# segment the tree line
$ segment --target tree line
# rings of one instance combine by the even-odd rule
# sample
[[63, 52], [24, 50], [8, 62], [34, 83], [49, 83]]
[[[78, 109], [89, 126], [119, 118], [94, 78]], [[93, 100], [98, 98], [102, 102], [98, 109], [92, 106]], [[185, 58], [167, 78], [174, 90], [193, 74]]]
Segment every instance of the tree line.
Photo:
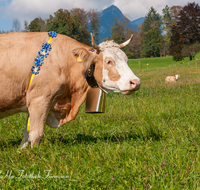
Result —
[[[185, 57], [189, 57], [194, 60], [194, 56], [200, 51], [200, 6], [194, 2], [193, 3], [189, 3], [183, 7], [179, 6], [175, 6], [169, 7], [167, 4], [162, 11], [162, 17], [152, 6], [149, 10], [143, 22], [136, 31], [130, 28], [129, 21], [126, 17], [120, 21], [114, 18], [113, 26], [111, 26], [111, 36], [103, 40], [113, 40], [117, 43], [122, 43], [129, 38], [133, 33], [133, 38], [129, 46], [127, 46], [124, 50], [129, 58], [139, 58], [156, 57], [172, 55], [174, 60], [179, 61]], [[65, 9], [60, 9], [55, 12], [53, 16], [51, 14], [48, 19], [44, 20], [40, 18], [36, 18], [28, 24], [25, 20], [24, 27], [25, 25], [25, 31], [35, 32], [54, 31], [71, 37], [85, 44], [91, 45], [89, 32], [93, 33], [96, 43], [100, 43], [99, 34], [100, 19], [97, 11], [93, 9], [86, 11], [83, 9], [75, 8], [69, 11]], [[15, 30], [19, 30], [17, 19], [12, 22]]]
[[86, 11], [83, 9], [77, 8], [75, 8], [69, 11], [65, 9], [61, 9], [57, 10], [54, 14], [54, 16], [50, 15], [48, 19], [44, 20], [40, 18], [36, 18], [27, 25], [26, 30], [32, 32], [54, 31], [60, 34], [63, 34], [71, 37], [85, 44], [91, 44], [90, 41], [90, 32], [92, 32], [96, 41], [99, 42], [99, 35], [98, 31], [100, 23], [100, 19], [99, 19], [97, 11], [93, 9]]
[[[86, 11], [83, 9], [79, 8], [75, 8], [70, 10], [62, 9], [58, 9], [55, 13], [54, 11], [54, 15], [49, 15], [49, 19], [43, 19], [39, 17], [36, 18], [29, 23], [29, 25], [27, 21], [24, 21], [24, 27], [25, 29], [21, 32], [43, 32], [54, 31], [60, 34], [66, 35], [75, 39], [85, 44], [90, 45], [91, 45], [90, 34], [90, 32], [92, 32], [95, 40], [97, 43], [100, 43], [99, 35], [98, 31], [100, 23], [100, 19], [96, 10], [92, 9], [88, 10], [90, 11]], [[13, 23], [13, 30], [9, 31], [11, 32], [16, 31], [14, 32], [19, 32], [20, 24], [18, 20], [14, 18]], [[5, 33], [5, 31], [0, 31], [0, 33]]]
[[126, 47], [125, 51], [129, 58], [138, 58], [157, 57], [171, 55], [173, 56], [173, 60], [178, 61], [182, 60], [185, 57], [190, 57], [190, 60], [195, 58], [194, 57], [200, 50], [200, 6], [194, 2], [193, 3], [189, 3], [183, 7], [179, 6], [174, 6], [170, 7], [167, 5], [163, 8], [162, 13], [162, 17], [152, 6], [145, 17], [144, 21], [138, 28], [138, 32], [132, 30], [128, 25], [126, 20], [120, 21], [114, 20], [114, 24], [111, 28], [111, 36], [107, 39], [112, 39], [118, 43], [122, 43], [124, 40], [129, 38], [131, 33], [134, 33], [133, 39], [130, 45]]

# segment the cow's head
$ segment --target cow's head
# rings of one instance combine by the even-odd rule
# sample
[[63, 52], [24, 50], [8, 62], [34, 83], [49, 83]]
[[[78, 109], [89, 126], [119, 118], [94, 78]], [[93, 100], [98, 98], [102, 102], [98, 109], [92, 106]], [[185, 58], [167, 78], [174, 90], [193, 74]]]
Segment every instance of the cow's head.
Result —
[[122, 44], [119, 45], [112, 41], [108, 41], [100, 43], [98, 46], [96, 46], [92, 35], [92, 40], [93, 46], [95, 49], [95, 51], [89, 50], [83, 50], [81, 47], [81, 51], [79, 48], [74, 50], [74, 54], [75, 54], [81, 57], [85, 66], [85, 70], [86, 72], [89, 68], [91, 64], [95, 64], [94, 76], [96, 80], [98, 85], [106, 91], [109, 92], [120, 92], [123, 94], [130, 94], [140, 88], [140, 79], [136, 76], [134, 74], [127, 64], [128, 59], [126, 55], [121, 49], [130, 43], [132, 37], [127, 41]]

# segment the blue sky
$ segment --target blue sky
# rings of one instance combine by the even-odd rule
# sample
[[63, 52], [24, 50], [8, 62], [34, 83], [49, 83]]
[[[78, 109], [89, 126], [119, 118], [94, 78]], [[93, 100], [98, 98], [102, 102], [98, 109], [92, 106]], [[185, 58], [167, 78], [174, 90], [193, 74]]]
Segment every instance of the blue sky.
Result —
[[3, 15], [1, 15], [0, 20], [0, 31], [5, 30], [3, 31], [7, 31], [8, 29], [8, 31], [12, 29], [12, 19], [9, 19], [3, 18]]
[[13, 28], [12, 27], [13, 19], [18, 19], [21, 24], [21, 28], [23, 28], [25, 19], [28, 23], [37, 17], [44, 19], [48, 18], [50, 14], [52, 14], [60, 8], [69, 10], [73, 8], [82, 8], [86, 10], [93, 9], [100, 11], [108, 7], [113, 4], [117, 6], [125, 15], [129, 16], [130, 20], [134, 20], [138, 18], [143, 17], [147, 14], [150, 7], [152, 6], [162, 15], [162, 9], [167, 5], [170, 7], [175, 5], [179, 5], [184, 6], [188, 3], [188, 0], [150, 0], [99, 0], [49, 0], [0, 0], [0, 30], [9, 31]]
[[[3, 30], [4, 27], [6, 29], [4, 30], [8, 30], [12, 29], [12, 20], [11, 19], [7, 19], [7, 18], [3, 16], [5, 15], [0, 12], [0, 30]], [[12, 0], [3, 1], [5, 0], [0, 0], [0, 8], [5, 8], [11, 1]]]

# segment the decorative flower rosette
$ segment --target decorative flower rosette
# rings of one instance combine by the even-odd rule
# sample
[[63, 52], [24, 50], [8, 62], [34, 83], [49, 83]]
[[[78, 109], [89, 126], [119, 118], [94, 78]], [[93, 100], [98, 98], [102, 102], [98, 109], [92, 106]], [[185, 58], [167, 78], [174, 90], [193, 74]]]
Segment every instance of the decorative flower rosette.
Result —
[[54, 31], [49, 31], [51, 32], [48, 32], [49, 37], [50, 37], [48, 42], [42, 44], [42, 50], [41, 48], [39, 52], [38, 53], [38, 57], [37, 55], [35, 59], [34, 60], [34, 64], [36, 65], [32, 66], [31, 70], [34, 75], [35, 73], [35, 75], [39, 73], [40, 68], [44, 62], [43, 62], [45, 57], [46, 59], [49, 54], [48, 51], [52, 51], [50, 50], [52, 49], [50, 43], [52, 38], [56, 37], [57, 35], [58, 34]]

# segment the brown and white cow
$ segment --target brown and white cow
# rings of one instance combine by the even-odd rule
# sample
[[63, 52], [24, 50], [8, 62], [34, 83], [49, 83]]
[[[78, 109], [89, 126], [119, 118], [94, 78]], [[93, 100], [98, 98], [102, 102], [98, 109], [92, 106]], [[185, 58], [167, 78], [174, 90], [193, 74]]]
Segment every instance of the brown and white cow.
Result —
[[[32, 74], [31, 68], [34, 64], [34, 60], [43, 43], [49, 40], [47, 33], [7, 33], [0, 35], [0, 67], [1, 71], [0, 80], [0, 118], [2, 118], [20, 112], [25, 112], [29, 113], [30, 119], [30, 128], [29, 132], [25, 131], [22, 143], [22, 148], [27, 146], [31, 141], [31, 147], [35, 144], [39, 144], [40, 140], [43, 136], [45, 123], [51, 127], [59, 127], [64, 124], [73, 120], [78, 113], [80, 105], [86, 100], [87, 91], [91, 88], [88, 84], [85, 77], [85, 71], [89, 68], [91, 64], [95, 64], [94, 76], [99, 86], [109, 92], [120, 92], [123, 94], [129, 94], [140, 88], [140, 79], [136, 77], [127, 64], [128, 59], [124, 52], [120, 48], [128, 44], [131, 41], [129, 40], [123, 44], [119, 45], [111, 41], [101, 43], [95, 51], [91, 51], [93, 48], [78, 42], [70, 37], [58, 34], [57, 37], [52, 39], [51, 44], [52, 49], [49, 54], [41, 68], [39, 74], [35, 75], [29, 87], [28, 85]], [[81, 58], [82, 62], [77, 62], [77, 57]]]

